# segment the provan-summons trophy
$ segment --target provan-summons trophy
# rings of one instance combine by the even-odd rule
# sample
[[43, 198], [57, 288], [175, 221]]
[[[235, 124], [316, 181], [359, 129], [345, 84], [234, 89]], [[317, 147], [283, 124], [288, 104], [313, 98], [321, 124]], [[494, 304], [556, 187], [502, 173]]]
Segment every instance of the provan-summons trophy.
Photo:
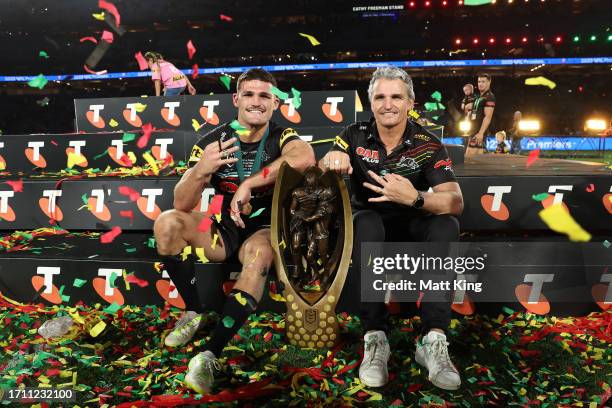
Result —
[[332, 172], [323, 173], [318, 167], [311, 167], [303, 175], [283, 162], [276, 183], [273, 200], [271, 227], [271, 240], [275, 255], [275, 265], [278, 277], [284, 287], [283, 294], [287, 302], [286, 329], [290, 343], [302, 347], [315, 348], [332, 347], [339, 341], [339, 328], [336, 317], [335, 308], [342, 290], [351, 259], [353, 234], [351, 208], [346, 186], [340, 176]]

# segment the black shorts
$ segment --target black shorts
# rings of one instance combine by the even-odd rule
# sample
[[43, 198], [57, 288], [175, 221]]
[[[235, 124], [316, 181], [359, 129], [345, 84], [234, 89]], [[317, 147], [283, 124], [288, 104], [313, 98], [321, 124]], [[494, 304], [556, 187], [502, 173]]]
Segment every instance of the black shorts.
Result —
[[244, 241], [260, 229], [270, 228], [270, 223], [263, 223], [256, 219], [249, 219], [248, 216], [242, 215], [242, 219], [246, 226], [245, 228], [238, 227], [228, 214], [224, 214], [218, 223], [216, 217], [213, 217], [214, 225], [218, 230], [224, 245], [227, 260], [237, 254], [239, 249]]

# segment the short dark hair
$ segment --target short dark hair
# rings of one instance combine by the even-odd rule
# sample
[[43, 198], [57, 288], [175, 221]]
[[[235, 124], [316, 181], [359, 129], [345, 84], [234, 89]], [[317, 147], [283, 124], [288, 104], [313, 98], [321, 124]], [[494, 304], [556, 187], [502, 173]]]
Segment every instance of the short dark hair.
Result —
[[144, 56], [146, 59], [151, 59], [154, 61], [152, 62], [157, 62], [159, 60], [163, 60], [163, 55], [157, 52], [151, 51], [149, 51], [145, 53]]
[[480, 73], [479, 75], [478, 73], [478, 78], [486, 78], [490, 83], [492, 79], [490, 75], [491, 74], [486, 73]]
[[259, 80], [265, 82], [271, 83], [274, 87], [278, 86], [276, 80], [272, 74], [265, 70], [260, 68], [252, 68], [242, 73], [238, 78], [236, 88], [237, 93], [240, 88], [241, 83], [244, 81]]

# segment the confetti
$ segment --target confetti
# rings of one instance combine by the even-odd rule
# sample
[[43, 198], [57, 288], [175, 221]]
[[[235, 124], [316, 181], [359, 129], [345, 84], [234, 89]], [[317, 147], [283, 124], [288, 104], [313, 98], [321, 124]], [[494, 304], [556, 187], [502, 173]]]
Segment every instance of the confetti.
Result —
[[223, 75], [219, 77], [219, 81], [223, 84], [228, 91], [230, 90], [230, 86], [232, 78], [230, 76], [226, 75]]
[[104, 0], [99, 0], [98, 5], [98, 7], [107, 11], [114, 16], [115, 20], [115, 24], [118, 28], [120, 25], [120, 16], [114, 4], [111, 3]]
[[228, 22], [232, 22], [233, 21], [232, 17], [222, 14], [221, 13], [219, 17], [220, 19], [220, 20]]
[[186, 45], [187, 49], [188, 55], [189, 60], [191, 60], [193, 56], [196, 52], [197, 51], [192, 41], [193, 40], [189, 40]]
[[121, 227], [115, 226], [113, 227], [112, 227], [111, 231], [105, 233], [100, 236], [100, 239], [101, 243], [105, 244], [110, 243], [118, 236], [122, 233]]
[[149, 141], [152, 132], [154, 128], [153, 127], [151, 123], [147, 123], [142, 126], [142, 130], [143, 132], [142, 136], [138, 139], [137, 144], [137, 146], [141, 149], [145, 148], [147, 145]]
[[268, 167], [264, 167], [262, 170], [263, 174], [263, 178], [267, 178], [267, 177], [270, 173], [270, 169]]
[[47, 78], [42, 74], [39, 74], [38, 76], [28, 82], [28, 86], [32, 87], [33, 88], [43, 89], [46, 85], [48, 82]]
[[253, 218], [259, 216], [265, 209], [266, 208], [261, 208], [259, 209], [250, 215], [249, 218]]
[[556, 83], [542, 76], [537, 76], [539, 77], [534, 77], [528, 78], [524, 80], [525, 85], [534, 86], [540, 85], [541, 86], [546, 86], [550, 88], [550, 89], [554, 89], [556, 87]]
[[101, 38], [104, 41], [110, 44], [112, 44], [114, 41], [114, 37], [113, 33], [106, 30], [103, 30]]
[[594, 184], [590, 183], [592, 184], [590, 184], [586, 187], [585, 191], [591, 193], [589, 192], [593, 192], [595, 191], [595, 187]]
[[75, 279], [73, 283], [73, 286], [79, 288], [81, 288], [86, 282], [87, 284], [87, 280], [76, 278]]
[[540, 152], [540, 149], [537, 149], [530, 152], [526, 162], [526, 166], [527, 168], [529, 167], [538, 160]]
[[247, 303], [247, 299], [243, 297], [241, 293], [240, 292], [236, 292], [234, 296], [237, 301], [243, 306], [245, 306]]
[[128, 196], [130, 200], [131, 201], [135, 202], [141, 197], [139, 193], [135, 190], [127, 186], [121, 186], [117, 189], [121, 195]]
[[203, 217], [197, 227], [197, 230], [201, 232], [207, 232], [210, 228], [213, 222], [210, 218], [206, 217]]
[[23, 181], [21, 178], [20, 180], [10, 181], [6, 181], [5, 183], [10, 186], [13, 190], [15, 192], [23, 192]]
[[281, 90], [274, 86], [271, 87], [271, 92], [280, 99], [283, 100], [285, 100], [289, 98], [289, 94], [285, 92], [281, 91]]
[[198, 64], [193, 64], [192, 69], [192, 79], [196, 79], [198, 77], [199, 73], [199, 68]]
[[477, 6], [481, 5], [492, 4], [493, 2], [493, 0], [464, 0], [464, 3], [462, 3], [466, 6]]
[[224, 327], [229, 328], [233, 327], [235, 323], [234, 319], [233, 318], [229, 316], [225, 316], [222, 320]]
[[125, 143], [135, 140], [136, 136], [136, 134], [132, 133], [124, 133], [122, 137], [122, 141]]
[[539, 202], [543, 201], [549, 197], [549, 194], [547, 193], [539, 193], [541, 194], [532, 195], [532, 199], [535, 201]]
[[610, 248], [612, 245], [612, 243], [607, 240], [604, 240], [603, 242], [603, 246], [607, 248]]
[[120, 210], [120, 215], [121, 217], [125, 217], [130, 219], [130, 225], [133, 225], [134, 221], [134, 214], [133, 210]]
[[142, 156], [150, 167], [154, 174], [157, 175], [159, 174], [159, 168], [155, 160], [152, 155], [148, 152], [144, 152]]
[[39, 57], [47, 58], [48, 60], [49, 56], [47, 53], [48, 52], [42, 51], [39, 52]]
[[292, 95], [292, 103], [295, 109], [299, 109], [301, 106], [302, 101], [301, 100], [301, 92], [296, 89], [292, 87], [291, 89]]
[[113, 303], [104, 309], [103, 308], [103, 312], [114, 315], [115, 313], [116, 315], [117, 311], [121, 309], [121, 306], [115, 302], [113, 302]]
[[557, 204], [540, 211], [539, 216], [551, 230], [567, 235], [571, 241], [578, 242], [585, 242], [590, 241], [591, 235], [581, 227], [565, 209], [562, 204]]
[[92, 17], [97, 20], [102, 21], [104, 21], [105, 17], [105, 13], [103, 12], [99, 12], [101, 13], [92, 13]]
[[87, 41], [93, 42], [93, 43], [97, 44], [98, 42], [98, 41], [95, 37], [89, 36], [85, 37], [83, 37], [79, 40], [81, 43]]
[[148, 105], [140, 103], [136, 103], [135, 106], [135, 110], [139, 113], [141, 113], [145, 111]]
[[106, 327], [106, 323], [103, 321], [99, 321], [96, 325], [91, 328], [89, 332], [90, 335], [95, 338], [96, 337], [103, 332]]
[[320, 42], [313, 36], [308, 34], [300, 33], [298, 34], [301, 36], [307, 38], [310, 42], [312, 46], [316, 46], [320, 45]]
[[199, 123], [196, 119], [192, 119], [192, 126], [195, 132], [196, 130], [196, 132], [205, 124], [199, 124]]
[[141, 288], [146, 287], [150, 284], [147, 280], [141, 279], [135, 276], [135, 274], [127, 274], [126, 279], [129, 283], [134, 284], [135, 284]]
[[111, 118], [109, 122], [109, 125], [112, 127], [116, 127], [120, 124], [113, 118]]

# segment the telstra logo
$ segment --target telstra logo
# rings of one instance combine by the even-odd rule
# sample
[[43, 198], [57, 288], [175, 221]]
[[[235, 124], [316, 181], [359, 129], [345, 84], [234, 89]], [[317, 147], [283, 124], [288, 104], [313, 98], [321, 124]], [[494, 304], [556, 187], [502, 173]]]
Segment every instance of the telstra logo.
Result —
[[47, 165], [46, 161], [44, 157], [40, 152], [40, 149], [46, 144], [42, 141], [33, 141], [28, 143], [28, 148], [25, 149], [25, 154], [27, 158], [30, 162], [36, 166], [44, 169]]
[[338, 109], [338, 104], [343, 102], [344, 97], [326, 97], [326, 103], [322, 105], [322, 110], [326, 117], [332, 121], [338, 123], [343, 120], [343, 116], [339, 108]]
[[201, 117], [208, 123], [216, 127], [219, 123], [219, 119], [218, 115], [214, 111], [214, 107], [219, 106], [220, 102], [219, 100], [210, 100], [202, 102], [203, 106], [199, 110]]
[[104, 105], [89, 105], [89, 109], [86, 113], [86, 117], [89, 122], [94, 126], [101, 129], [106, 126], [105, 122], [100, 113], [104, 109]]
[[481, 205], [487, 214], [496, 219], [501, 221], [505, 221], [510, 217], [510, 213], [507, 207], [502, 200], [504, 193], [511, 193], [512, 186], [488, 186], [487, 193], [481, 197]]
[[281, 113], [285, 119], [295, 124], [299, 124], [301, 121], [301, 117], [299, 112], [295, 108], [293, 101], [293, 97], [285, 100], [284, 104], [281, 105], [280, 108]]

